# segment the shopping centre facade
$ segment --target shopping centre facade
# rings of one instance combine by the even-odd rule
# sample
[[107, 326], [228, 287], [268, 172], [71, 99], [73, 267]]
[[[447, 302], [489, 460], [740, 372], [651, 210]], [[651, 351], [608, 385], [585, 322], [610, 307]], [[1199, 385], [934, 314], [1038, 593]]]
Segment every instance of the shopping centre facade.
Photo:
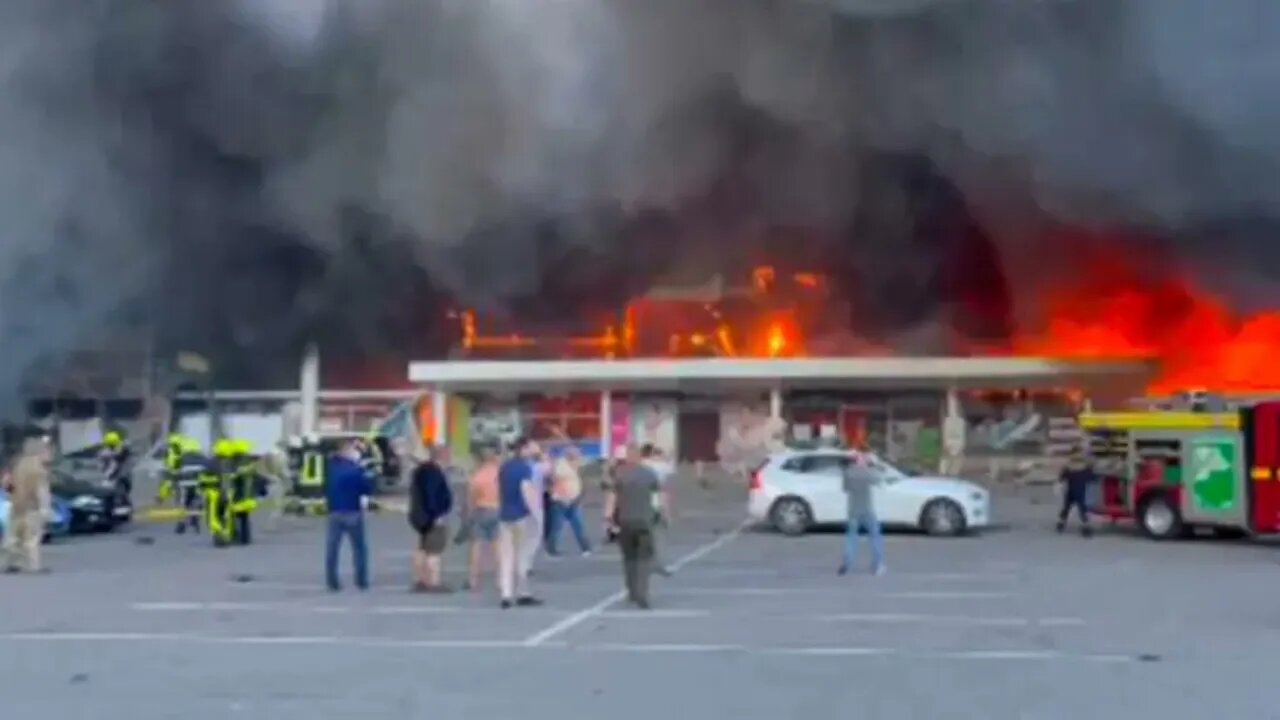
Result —
[[1039, 456], [1070, 440], [1076, 413], [1092, 398], [1123, 399], [1138, 394], [1153, 368], [1148, 363], [1132, 361], [1074, 361], [1040, 358], [886, 357], [876, 358], [734, 359], [719, 358], [586, 361], [490, 361], [414, 362], [409, 367], [409, 380], [422, 390], [416, 417], [426, 440], [448, 447], [455, 457], [469, 456], [482, 446], [499, 444], [517, 435], [529, 435], [551, 443], [574, 443], [589, 457], [606, 456], [625, 443], [652, 443], [681, 461], [734, 463], [769, 443], [799, 444], [822, 442], [868, 447], [918, 468], [936, 466], [960, 442], [962, 455]]

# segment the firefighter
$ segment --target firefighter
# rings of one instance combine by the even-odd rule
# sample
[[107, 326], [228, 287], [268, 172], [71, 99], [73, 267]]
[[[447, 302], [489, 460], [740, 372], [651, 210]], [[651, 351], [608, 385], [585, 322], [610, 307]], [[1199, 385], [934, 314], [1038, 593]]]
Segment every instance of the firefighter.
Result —
[[[178, 433], [172, 433], [167, 436], [160, 484], [157, 494], [157, 504], [167, 502], [171, 499], [180, 506], [189, 509], [189, 500], [187, 496], [191, 495], [190, 488], [182, 488], [181, 473], [188, 449], [194, 441]], [[185, 531], [189, 521], [188, 517], [184, 516], [176, 523], [175, 532], [181, 534]]]
[[110, 482], [118, 487], [127, 498], [131, 492], [131, 480], [127, 471], [127, 466], [130, 455], [130, 451], [121, 433], [116, 431], [108, 431], [103, 437], [102, 445], [99, 454], [104, 476]]
[[212, 460], [201, 474], [199, 482], [204, 504], [205, 520], [215, 547], [223, 547], [229, 544], [232, 538], [229, 496], [230, 482], [234, 470], [233, 459], [235, 446], [232, 440], [223, 439], [215, 442], [213, 447]]
[[157, 504], [161, 504], [168, 501], [172, 497], [178, 500], [177, 485], [177, 470], [180, 464], [182, 444], [182, 436], [177, 433], [170, 433], [166, 439], [161, 479], [156, 498]]
[[301, 454], [301, 466], [299, 470], [297, 485], [294, 492], [305, 502], [323, 501], [326, 459], [325, 452], [318, 436], [314, 434], [309, 434], [304, 438]]
[[231, 441], [231, 460], [229, 509], [232, 542], [246, 546], [252, 542], [250, 514], [256, 509], [259, 486], [256, 459], [251, 455], [252, 447], [247, 440], [238, 439]]
[[195, 533], [200, 533], [200, 516], [201, 494], [198, 483], [199, 477], [208, 465], [207, 459], [203, 456], [200, 444], [195, 439], [183, 436], [180, 440], [180, 449], [176, 474], [176, 490], [180, 495], [180, 501], [185, 514], [175, 529], [181, 535], [188, 527]]

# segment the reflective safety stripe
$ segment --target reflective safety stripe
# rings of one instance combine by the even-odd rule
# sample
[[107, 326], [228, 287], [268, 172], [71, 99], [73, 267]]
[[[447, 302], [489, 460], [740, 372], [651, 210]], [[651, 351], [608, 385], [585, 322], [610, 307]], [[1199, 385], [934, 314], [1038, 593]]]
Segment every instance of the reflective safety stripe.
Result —
[[1266, 481], [1274, 479], [1274, 472], [1272, 468], [1256, 466], [1251, 469], [1250, 475], [1253, 480]]
[[314, 452], [310, 452], [304, 455], [302, 471], [300, 475], [300, 484], [306, 486], [317, 486], [323, 484], [324, 466], [324, 457], [322, 453]]

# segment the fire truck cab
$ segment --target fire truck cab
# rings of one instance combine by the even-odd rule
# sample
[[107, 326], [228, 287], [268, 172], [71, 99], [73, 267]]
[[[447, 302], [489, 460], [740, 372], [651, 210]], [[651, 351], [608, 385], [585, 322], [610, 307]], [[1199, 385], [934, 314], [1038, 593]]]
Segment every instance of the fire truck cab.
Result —
[[1133, 519], [1150, 538], [1161, 539], [1190, 536], [1203, 527], [1221, 535], [1258, 535], [1280, 533], [1280, 402], [1264, 402], [1227, 412], [1189, 411], [1164, 411], [1084, 414], [1079, 418], [1089, 452], [1102, 479], [1100, 491], [1093, 499], [1091, 512], [1115, 519]]

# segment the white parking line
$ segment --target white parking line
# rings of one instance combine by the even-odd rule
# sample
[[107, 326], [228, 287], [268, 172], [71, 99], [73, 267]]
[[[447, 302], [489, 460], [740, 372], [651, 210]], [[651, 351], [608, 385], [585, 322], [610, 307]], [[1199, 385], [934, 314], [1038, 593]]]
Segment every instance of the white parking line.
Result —
[[[619, 590], [609, 595], [598, 602], [564, 619], [557, 622], [526, 638], [525, 644], [529, 646], [538, 646], [584, 622], [594, 616], [598, 616], [608, 608], [626, 597], [626, 590]], [[678, 570], [733, 541], [747, 528], [751, 525], [752, 521], [748, 520], [741, 523], [732, 530], [684, 555], [671, 565], [671, 570]]]
[[[357, 607], [349, 606], [310, 606], [285, 602], [277, 603], [172, 602], [139, 602], [130, 604], [130, 610], [142, 612], [155, 612], [186, 613], [235, 611], [240, 612], [272, 612], [291, 613], [400, 615], [471, 614], [504, 614], [497, 607], [476, 607], [437, 605], [381, 605]], [[598, 616], [609, 618], [626, 619], [669, 619], [706, 617], [712, 614], [708, 609], [657, 609], [648, 611], [634, 610], [601, 611]], [[559, 616], [568, 616], [574, 613], [547, 607], [533, 609], [534, 612], [550, 613]]]
[[990, 592], [935, 591], [905, 591], [903, 592], [894, 592], [880, 593], [880, 597], [886, 597], [900, 599], [939, 600], [975, 599], [997, 599], [1013, 597], [1010, 593]]
[[877, 624], [930, 624], [963, 625], [994, 627], [1052, 627], [1083, 626], [1086, 622], [1081, 618], [1061, 617], [1039, 618], [1017, 617], [978, 617], [918, 614], [863, 614], [851, 613], [820, 616], [823, 621]]
[[782, 596], [821, 593], [837, 590], [837, 588], [784, 588], [762, 587], [686, 587], [672, 586], [663, 588], [662, 595], [714, 596], [723, 595], [758, 596]]
[[15, 633], [0, 635], [0, 639], [14, 641], [55, 642], [129, 642], [221, 644], [240, 645], [274, 645], [281, 646], [304, 645], [331, 645], [382, 648], [482, 649], [515, 649], [527, 647], [522, 643], [507, 641], [431, 640], [406, 640], [360, 637], [265, 635], [220, 636], [185, 633], [116, 633], [94, 632], [56, 632], [52, 633]]
[[0, 634], [0, 641], [57, 642], [154, 643], [275, 646], [281, 647], [326, 645], [370, 648], [452, 650], [522, 650], [543, 651], [566, 650], [584, 652], [655, 654], [746, 654], [751, 655], [892, 658], [963, 661], [1071, 661], [1101, 663], [1137, 663], [1141, 658], [1120, 654], [1067, 653], [1037, 650], [913, 650], [879, 647], [804, 646], [800, 647], [758, 647], [730, 644], [673, 644], [627, 643], [572, 644], [548, 641], [534, 646], [524, 642], [476, 640], [412, 640], [384, 638], [323, 636], [284, 636], [256, 635], [224, 636], [178, 633], [53, 632]]

